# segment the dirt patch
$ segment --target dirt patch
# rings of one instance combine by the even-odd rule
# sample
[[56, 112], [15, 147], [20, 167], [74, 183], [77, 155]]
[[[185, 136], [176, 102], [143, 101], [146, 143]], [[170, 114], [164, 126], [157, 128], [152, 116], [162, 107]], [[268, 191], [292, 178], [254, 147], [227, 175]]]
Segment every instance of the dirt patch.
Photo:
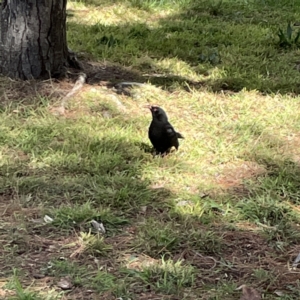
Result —
[[245, 197], [249, 197], [253, 194], [249, 189], [245, 183], [245, 181], [250, 180], [254, 180], [258, 177], [263, 175], [267, 173], [267, 170], [261, 165], [255, 162], [246, 161], [236, 162], [232, 162], [219, 166], [218, 171], [219, 171], [216, 175], [214, 181], [216, 186], [214, 190], [210, 194], [215, 197], [218, 196], [227, 195], [225, 196], [231, 195], [232, 198], [238, 200]]
[[266, 171], [264, 167], [254, 162], [245, 161], [243, 162], [237, 162], [224, 164], [219, 167], [219, 173], [216, 177], [216, 183], [225, 189], [241, 186], [245, 179], [255, 178], [265, 173]]
[[292, 134], [282, 140], [284, 140], [284, 142], [281, 146], [283, 154], [284, 153], [289, 153], [289, 154], [295, 163], [299, 164], [300, 162], [300, 135], [298, 134]]
[[[300, 247], [296, 246], [292, 246], [284, 252], [277, 251], [262, 238], [258, 233], [246, 231], [235, 231], [224, 233], [224, 238], [226, 242], [227, 248], [224, 254], [225, 259], [234, 263], [231, 268], [228, 269], [228, 274], [237, 280], [241, 284], [251, 281], [259, 283], [261, 288], [268, 292], [272, 292], [278, 289], [284, 289], [290, 284], [295, 283], [299, 278], [299, 273], [290, 270], [288, 266], [300, 251]], [[273, 279], [262, 278], [254, 277], [254, 270], [262, 269], [269, 272]]]

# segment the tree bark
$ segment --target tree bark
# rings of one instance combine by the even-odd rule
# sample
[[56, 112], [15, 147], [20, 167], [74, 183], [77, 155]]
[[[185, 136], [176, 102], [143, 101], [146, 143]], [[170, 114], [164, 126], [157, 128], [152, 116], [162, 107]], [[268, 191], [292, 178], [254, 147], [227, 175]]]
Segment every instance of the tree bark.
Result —
[[0, 73], [11, 78], [18, 79], [48, 78], [57, 76], [61, 74], [68, 59], [68, 52], [66, 36], [66, 6], [67, 0], [2, 0], [0, 39]]

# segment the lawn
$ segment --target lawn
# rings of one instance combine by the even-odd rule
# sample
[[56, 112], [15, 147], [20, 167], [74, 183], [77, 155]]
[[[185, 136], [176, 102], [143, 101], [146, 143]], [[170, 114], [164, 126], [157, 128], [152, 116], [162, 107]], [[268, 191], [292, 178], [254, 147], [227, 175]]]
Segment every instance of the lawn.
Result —
[[[300, 96], [300, 41], [297, 37], [300, 23], [300, 0], [178, 0], [130, 0], [124, 1], [76, 0], [68, 2], [67, 34], [70, 48], [76, 52], [87, 76], [86, 83], [71, 97], [65, 97], [71, 91], [78, 76], [71, 69], [67, 79], [29, 82], [17, 82], [0, 77], [0, 215], [0, 299], [38, 300], [71, 299], [157, 299], [258, 300], [247, 295], [246, 285], [265, 299], [300, 299], [300, 271], [292, 265], [300, 250]], [[173, 126], [186, 138], [180, 141], [179, 150], [165, 157], [153, 157], [147, 134], [152, 115], [144, 106], [149, 103], [159, 105], [165, 109]], [[92, 224], [104, 225], [105, 232], [96, 229]], [[290, 21], [292, 33], [287, 28]]]

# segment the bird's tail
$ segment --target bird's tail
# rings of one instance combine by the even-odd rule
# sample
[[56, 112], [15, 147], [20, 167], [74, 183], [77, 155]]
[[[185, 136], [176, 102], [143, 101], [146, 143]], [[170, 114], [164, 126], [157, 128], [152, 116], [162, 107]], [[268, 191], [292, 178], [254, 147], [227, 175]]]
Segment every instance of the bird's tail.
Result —
[[184, 138], [181, 133], [177, 132], [176, 131], [177, 137], [178, 138], [184, 139]]

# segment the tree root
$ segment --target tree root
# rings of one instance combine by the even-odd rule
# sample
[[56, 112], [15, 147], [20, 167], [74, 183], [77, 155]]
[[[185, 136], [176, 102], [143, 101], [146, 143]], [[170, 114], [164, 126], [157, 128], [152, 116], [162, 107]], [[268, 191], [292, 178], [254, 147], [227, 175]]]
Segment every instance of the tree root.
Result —
[[81, 89], [86, 81], [87, 76], [85, 73], [81, 73], [75, 83], [72, 89], [67, 95], [62, 98], [60, 106], [54, 109], [55, 113], [59, 115], [65, 115], [65, 112], [68, 104], [68, 100]]
[[77, 57], [76, 53], [69, 48], [68, 49], [67, 66], [68, 67], [73, 68], [79, 70], [83, 70], [82, 64], [79, 61]]

